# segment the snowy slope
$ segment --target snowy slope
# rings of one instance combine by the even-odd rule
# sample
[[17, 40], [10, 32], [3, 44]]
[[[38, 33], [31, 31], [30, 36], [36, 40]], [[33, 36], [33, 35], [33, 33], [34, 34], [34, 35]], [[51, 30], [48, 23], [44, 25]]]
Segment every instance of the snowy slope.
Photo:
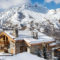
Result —
[[24, 5], [22, 6], [13, 8], [8, 10], [9, 11], [3, 12], [0, 14], [0, 18], [1, 24], [0, 22], [1, 25], [6, 24], [7, 21], [11, 24], [9, 25], [13, 24], [11, 25], [16, 25], [20, 26], [20, 24], [30, 25], [28, 23], [32, 21], [39, 23], [42, 23], [40, 24], [44, 23], [44, 25], [48, 25], [50, 23], [54, 25], [54, 29], [55, 28], [59, 29], [60, 27], [60, 21], [59, 23], [60, 17], [60, 9], [53, 10], [52, 8], [52, 10], [48, 10], [47, 8], [40, 5]]
[[[3, 20], [3, 22], [6, 21], [10, 19], [10, 20], [15, 20], [16, 21], [18, 20], [18, 13], [20, 15], [19, 12], [23, 12], [24, 15], [26, 16], [24, 19], [25, 21], [26, 19], [28, 20], [27, 18], [29, 18], [29, 14], [28, 13], [32, 13], [36, 15], [36, 14], [40, 15], [40, 14], [38, 14], [38, 13], [43, 12], [43, 13], [46, 13], [47, 12], [47, 8], [41, 7], [41, 6], [36, 7], [36, 6], [31, 6], [31, 5], [30, 6], [29, 5], [27, 6], [26, 5], [23, 5], [22, 7], [16, 7], [9, 10], [0, 14], [0, 20]], [[43, 11], [45, 9], [45, 11]], [[16, 18], [16, 19], [13, 18]], [[37, 13], [35, 14], [35, 13]], [[13, 22], [14, 22], [14, 21]]]
[[21, 53], [14, 56], [6, 56], [8, 57], [4, 56], [2, 57], [1, 55], [0, 58], [2, 60], [46, 60], [35, 55], [29, 54], [31, 53], [23, 52], [25, 53]]

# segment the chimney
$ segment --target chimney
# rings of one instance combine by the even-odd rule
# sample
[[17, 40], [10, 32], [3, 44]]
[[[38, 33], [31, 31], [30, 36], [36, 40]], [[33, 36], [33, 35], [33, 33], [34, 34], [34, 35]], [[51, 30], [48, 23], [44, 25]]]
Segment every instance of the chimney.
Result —
[[32, 35], [33, 33], [33, 38], [36, 39], [38, 39], [38, 32], [36, 31], [37, 30], [33, 31]]
[[18, 28], [14, 28], [13, 31], [13, 35], [16, 37], [18, 37]]

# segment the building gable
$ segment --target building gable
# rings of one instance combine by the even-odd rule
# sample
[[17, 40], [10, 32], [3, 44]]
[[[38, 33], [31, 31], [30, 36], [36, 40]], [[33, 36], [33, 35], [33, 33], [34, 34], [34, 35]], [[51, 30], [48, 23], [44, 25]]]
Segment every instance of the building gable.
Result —
[[14, 42], [15, 42], [15, 40], [9, 36], [9, 35], [4, 32], [1, 32], [0, 35], [0, 39], [4, 38], [2, 37], [7, 37], [10, 42], [10, 40]]

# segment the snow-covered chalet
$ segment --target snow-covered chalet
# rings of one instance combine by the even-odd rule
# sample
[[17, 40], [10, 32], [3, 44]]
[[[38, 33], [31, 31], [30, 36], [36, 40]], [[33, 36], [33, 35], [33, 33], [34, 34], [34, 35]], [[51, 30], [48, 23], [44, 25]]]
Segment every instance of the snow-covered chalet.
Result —
[[[36, 33], [31, 32], [33, 31], [26, 30], [22, 30], [18, 31], [18, 29], [14, 29], [13, 31], [1, 31], [0, 34], [0, 53], [2, 51], [6, 53], [15, 54], [17, 54], [23, 52], [27, 52], [31, 53], [36, 54], [41, 50], [42, 51], [43, 50], [43, 46], [46, 46], [47, 50], [47, 51], [56, 46], [54, 38], [52, 38], [40, 32], [38, 32], [38, 35], [36, 35], [34, 34]], [[35, 35], [36, 36], [34, 36], [32, 35]]]

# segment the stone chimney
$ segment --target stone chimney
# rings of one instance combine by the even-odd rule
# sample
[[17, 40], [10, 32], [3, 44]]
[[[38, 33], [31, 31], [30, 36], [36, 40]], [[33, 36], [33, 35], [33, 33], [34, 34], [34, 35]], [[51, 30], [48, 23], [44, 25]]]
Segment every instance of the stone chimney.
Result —
[[16, 37], [18, 37], [18, 28], [14, 28], [13, 31], [13, 35]]
[[38, 39], [38, 33], [35, 29], [32, 33], [34, 39]]

